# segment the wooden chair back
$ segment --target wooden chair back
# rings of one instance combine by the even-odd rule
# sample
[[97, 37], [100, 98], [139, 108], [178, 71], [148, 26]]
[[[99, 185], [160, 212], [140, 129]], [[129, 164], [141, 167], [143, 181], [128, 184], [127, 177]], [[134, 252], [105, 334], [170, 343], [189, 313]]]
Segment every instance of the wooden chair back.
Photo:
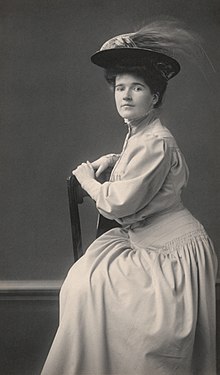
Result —
[[[88, 194], [82, 188], [75, 176], [71, 174], [71, 176], [67, 178], [68, 197], [69, 203], [69, 208], [71, 227], [72, 239], [73, 249], [74, 261], [76, 261], [82, 256], [84, 252], [82, 246], [82, 234], [80, 222], [79, 205], [83, 203], [84, 199]], [[116, 220], [111, 220], [106, 218], [100, 214], [98, 214], [97, 226], [96, 231], [96, 238], [104, 233], [109, 230], [116, 227], [120, 227], [120, 224], [115, 221]]]

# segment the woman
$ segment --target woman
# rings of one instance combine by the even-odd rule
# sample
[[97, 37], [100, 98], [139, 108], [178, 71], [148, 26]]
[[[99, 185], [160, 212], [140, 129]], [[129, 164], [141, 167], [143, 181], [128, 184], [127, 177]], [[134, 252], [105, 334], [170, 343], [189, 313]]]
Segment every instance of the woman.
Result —
[[[168, 52], [175, 47], [186, 51], [185, 45], [195, 46], [195, 40], [192, 35], [169, 24], [158, 23], [149, 25], [135, 33], [114, 37], [104, 44], [100, 51], [92, 56], [92, 61], [105, 69], [106, 80], [113, 86], [117, 110], [128, 126], [128, 132], [121, 155], [111, 154], [100, 158], [92, 163], [84, 163], [72, 172], [83, 187], [94, 200], [99, 211], [104, 216], [118, 221], [122, 227], [112, 229], [94, 241], [85, 254], [70, 270], [61, 290], [60, 301], [60, 324], [42, 373], [46, 375], [184, 375], [194, 374], [215, 375], [215, 292], [216, 258], [211, 241], [202, 226], [181, 203], [181, 193], [188, 180], [188, 169], [182, 154], [169, 130], [160, 123], [158, 111], [169, 80], [179, 72], [181, 66]], [[113, 167], [110, 180], [101, 184], [96, 179], [107, 167]]]

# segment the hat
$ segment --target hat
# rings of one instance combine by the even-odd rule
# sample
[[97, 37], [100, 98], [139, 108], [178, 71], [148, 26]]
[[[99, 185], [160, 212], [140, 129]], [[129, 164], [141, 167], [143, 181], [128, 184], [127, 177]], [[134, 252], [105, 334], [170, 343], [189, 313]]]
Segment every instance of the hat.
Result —
[[160, 51], [157, 44], [156, 48], [152, 46], [152, 41], [148, 43], [151, 48], [147, 48], [148, 44], [146, 41], [144, 46], [143, 39], [137, 38], [137, 33], [131, 33], [129, 34], [123, 34], [112, 38], [103, 44], [100, 50], [91, 56], [91, 61], [95, 64], [105, 69], [114, 68], [120, 66], [126, 67], [133, 66], [146, 66], [153, 67], [164, 79], [169, 80], [179, 73], [180, 69], [180, 64], [172, 57]]

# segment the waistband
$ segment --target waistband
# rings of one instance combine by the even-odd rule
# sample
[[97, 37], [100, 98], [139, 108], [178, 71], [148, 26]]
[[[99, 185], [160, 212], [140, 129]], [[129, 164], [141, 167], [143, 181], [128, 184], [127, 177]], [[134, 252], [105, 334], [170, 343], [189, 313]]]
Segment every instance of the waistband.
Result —
[[154, 223], [160, 222], [161, 220], [165, 220], [168, 218], [169, 218], [178, 213], [189, 215], [191, 215], [192, 216], [190, 212], [184, 207], [182, 203], [179, 203], [178, 205], [171, 209], [164, 211], [162, 211], [151, 216], [144, 218], [143, 219], [138, 221], [131, 224], [123, 225], [122, 226], [123, 229], [127, 230], [131, 229], [132, 230], [136, 228], [141, 228]]

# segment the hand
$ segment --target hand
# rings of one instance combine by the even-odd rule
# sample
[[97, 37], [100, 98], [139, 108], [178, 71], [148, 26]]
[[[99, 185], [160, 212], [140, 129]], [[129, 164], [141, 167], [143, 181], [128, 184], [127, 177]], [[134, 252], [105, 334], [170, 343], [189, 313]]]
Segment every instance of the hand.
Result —
[[103, 156], [91, 163], [92, 167], [96, 170], [95, 175], [97, 177], [99, 177], [105, 169], [106, 170], [112, 164], [111, 161], [111, 157], [105, 156]]
[[95, 179], [95, 175], [94, 170], [90, 162], [88, 160], [87, 163], [83, 163], [76, 168], [76, 169], [72, 171], [72, 174], [75, 175], [80, 184], [84, 181], [88, 179]]

